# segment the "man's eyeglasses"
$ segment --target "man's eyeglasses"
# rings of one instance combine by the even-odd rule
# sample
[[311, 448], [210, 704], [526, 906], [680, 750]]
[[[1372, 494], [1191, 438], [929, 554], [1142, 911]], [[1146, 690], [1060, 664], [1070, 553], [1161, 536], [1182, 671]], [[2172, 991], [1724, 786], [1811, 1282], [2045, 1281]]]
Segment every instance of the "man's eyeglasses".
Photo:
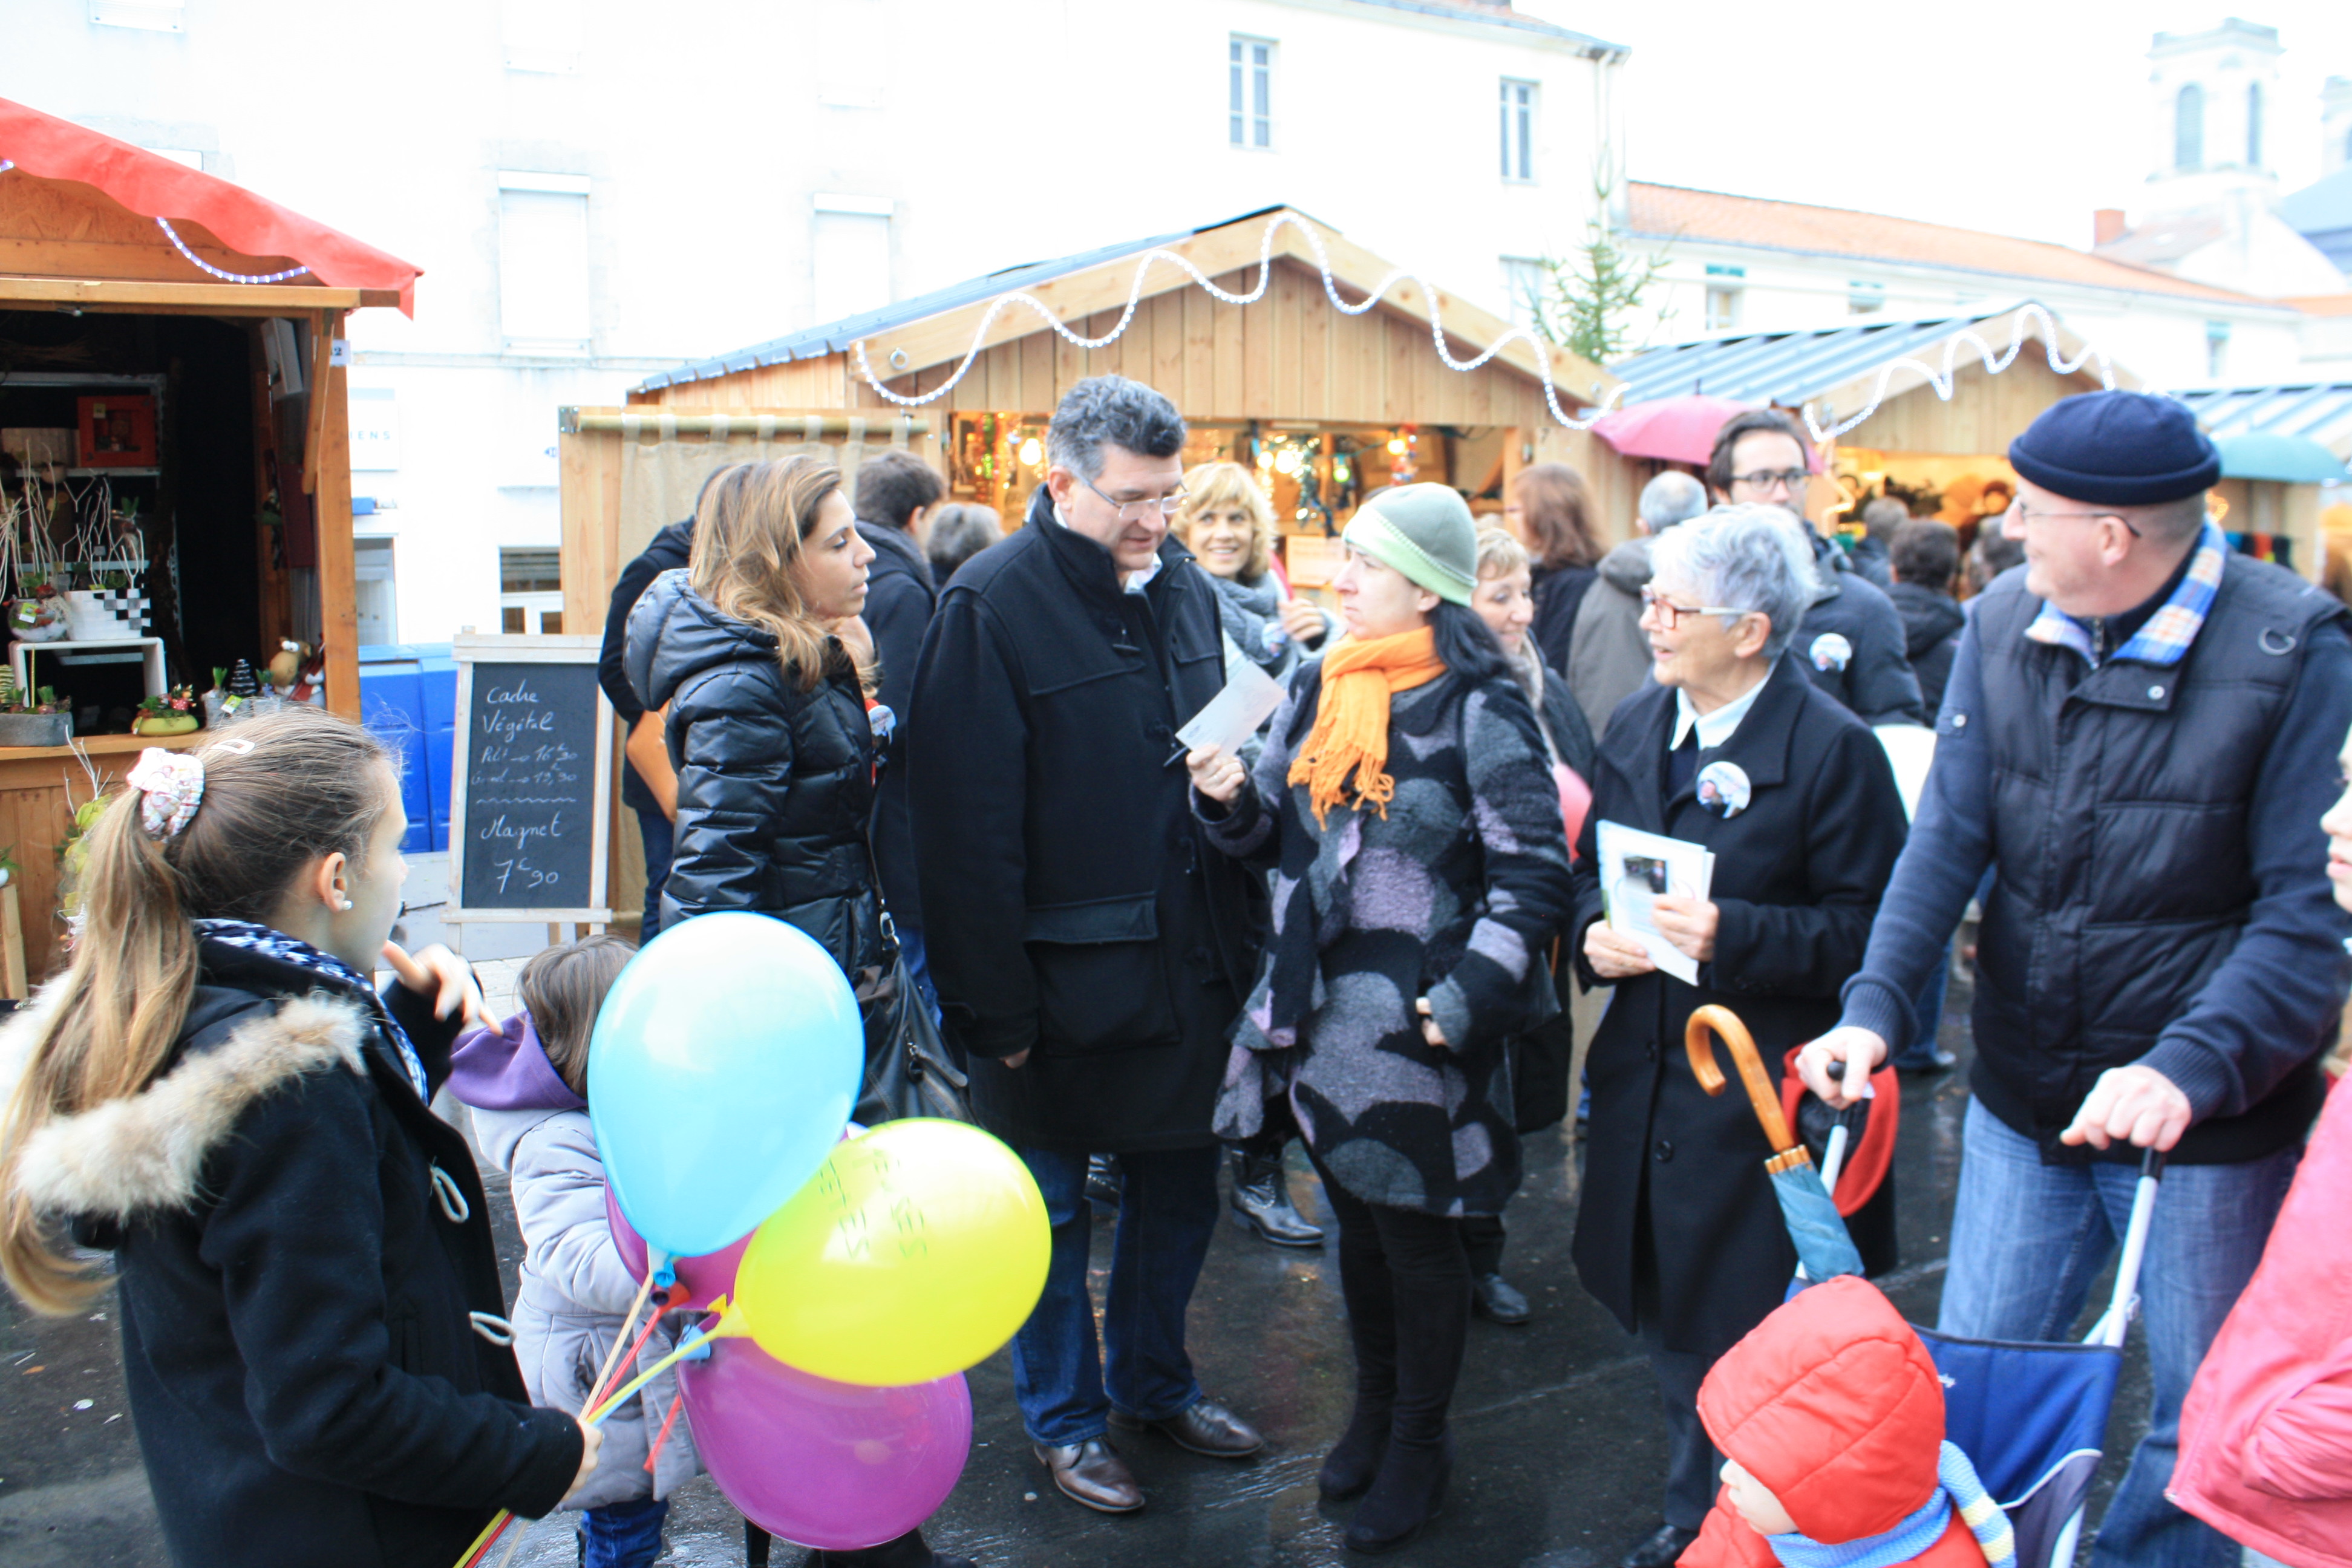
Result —
[[2091, 519], [2112, 518], [2121, 523], [2134, 538], [2143, 537], [2140, 531], [2120, 513], [2096, 510], [2039, 510], [2029, 509], [2021, 499], [2013, 502], [2007, 515], [2017, 519], [2021, 526], [2029, 526], [2036, 521], [2062, 518], [2083, 518]]
[[1187, 498], [1188, 492], [1181, 488], [1167, 496], [1122, 503], [1117, 500], [1090, 480], [1079, 476], [1083, 484], [1112, 507], [1121, 523], [1133, 523], [1147, 521], [1156, 510], [1161, 517], [1172, 517]]
[[1710, 615], [1736, 616], [1755, 613], [1739, 607], [1678, 605], [1645, 584], [1641, 590], [1640, 596], [1644, 612], [1656, 611], [1666, 630], [1676, 630], [1683, 617]]
[[1793, 494], [1801, 491], [1809, 476], [1805, 469], [1799, 468], [1783, 471], [1761, 470], [1747, 474], [1733, 476], [1733, 484], [1746, 486], [1757, 490], [1769, 490], [1777, 485], [1784, 488]]

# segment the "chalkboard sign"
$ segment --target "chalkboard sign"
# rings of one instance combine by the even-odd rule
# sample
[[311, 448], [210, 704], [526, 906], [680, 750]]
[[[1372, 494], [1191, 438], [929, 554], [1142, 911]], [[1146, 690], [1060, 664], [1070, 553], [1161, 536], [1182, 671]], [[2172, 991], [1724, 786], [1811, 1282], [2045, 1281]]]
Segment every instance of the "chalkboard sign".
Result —
[[453, 924], [491, 921], [605, 923], [611, 919], [606, 901], [606, 832], [613, 742], [613, 714], [597, 684], [598, 637], [460, 636], [452, 642], [458, 675], [450, 837], [452, 903], [445, 920]]

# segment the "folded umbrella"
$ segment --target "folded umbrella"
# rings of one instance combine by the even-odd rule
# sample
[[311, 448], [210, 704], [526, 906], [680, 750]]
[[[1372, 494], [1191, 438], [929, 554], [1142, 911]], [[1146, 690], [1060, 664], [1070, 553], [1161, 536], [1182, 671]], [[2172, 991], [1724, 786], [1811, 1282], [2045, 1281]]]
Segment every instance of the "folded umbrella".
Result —
[[1753, 1108], [1774, 1152], [1765, 1165], [1799, 1257], [1801, 1276], [1814, 1283], [1843, 1274], [1863, 1275], [1863, 1262], [1806, 1147], [1792, 1132], [1780, 1098], [1746, 1026], [1729, 1009], [1710, 1004], [1693, 1011], [1685, 1028], [1686, 1053], [1700, 1087], [1710, 1096], [1721, 1095], [1727, 1081], [1715, 1060], [1708, 1032], [1720, 1037], [1729, 1049]]

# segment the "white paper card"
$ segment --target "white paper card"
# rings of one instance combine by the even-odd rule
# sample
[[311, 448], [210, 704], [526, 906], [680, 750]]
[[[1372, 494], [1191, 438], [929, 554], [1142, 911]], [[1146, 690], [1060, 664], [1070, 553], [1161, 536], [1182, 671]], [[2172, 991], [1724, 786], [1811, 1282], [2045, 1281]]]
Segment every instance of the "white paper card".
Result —
[[1655, 898], [1670, 894], [1705, 900], [1710, 893], [1714, 855], [1701, 845], [1653, 834], [1605, 819], [1596, 826], [1596, 847], [1609, 928], [1640, 942], [1659, 971], [1696, 985], [1697, 963], [1658, 932], [1651, 912]]
[[1214, 743], [1228, 756], [1235, 755], [1241, 746], [1279, 707], [1285, 695], [1285, 687], [1255, 664], [1244, 662], [1234, 670], [1223, 689], [1176, 733], [1176, 738], [1188, 752]]

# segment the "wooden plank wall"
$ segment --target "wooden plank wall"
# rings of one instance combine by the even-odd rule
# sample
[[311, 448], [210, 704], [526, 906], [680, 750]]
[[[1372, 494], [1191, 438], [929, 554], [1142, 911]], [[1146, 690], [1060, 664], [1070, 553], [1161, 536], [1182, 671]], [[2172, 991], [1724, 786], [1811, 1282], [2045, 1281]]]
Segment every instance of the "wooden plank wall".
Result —
[[[177, 253], [153, 220], [138, 215], [95, 188], [74, 182], [47, 180], [16, 170], [0, 173], [0, 274], [97, 279], [137, 279], [204, 284], [209, 280]], [[247, 274], [277, 272], [298, 265], [290, 258], [249, 256], [224, 246], [199, 223], [174, 218], [173, 226], [189, 247], [218, 268]]]
[[2051, 370], [2038, 345], [2032, 345], [1999, 376], [1989, 375], [1979, 360], [1956, 373], [1953, 396], [1948, 402], [1937, 397], [1932, 387], [1906, 374], [1894, 383], [1897, 388], [1871, 417], [1847, 437], [1854, 444], [1891, 452], [1958, 455], [1999, 454], [2043, 411], [2061, 397], [2100, 388], [2097, 378], [2084, 374], [2062, 377]]

